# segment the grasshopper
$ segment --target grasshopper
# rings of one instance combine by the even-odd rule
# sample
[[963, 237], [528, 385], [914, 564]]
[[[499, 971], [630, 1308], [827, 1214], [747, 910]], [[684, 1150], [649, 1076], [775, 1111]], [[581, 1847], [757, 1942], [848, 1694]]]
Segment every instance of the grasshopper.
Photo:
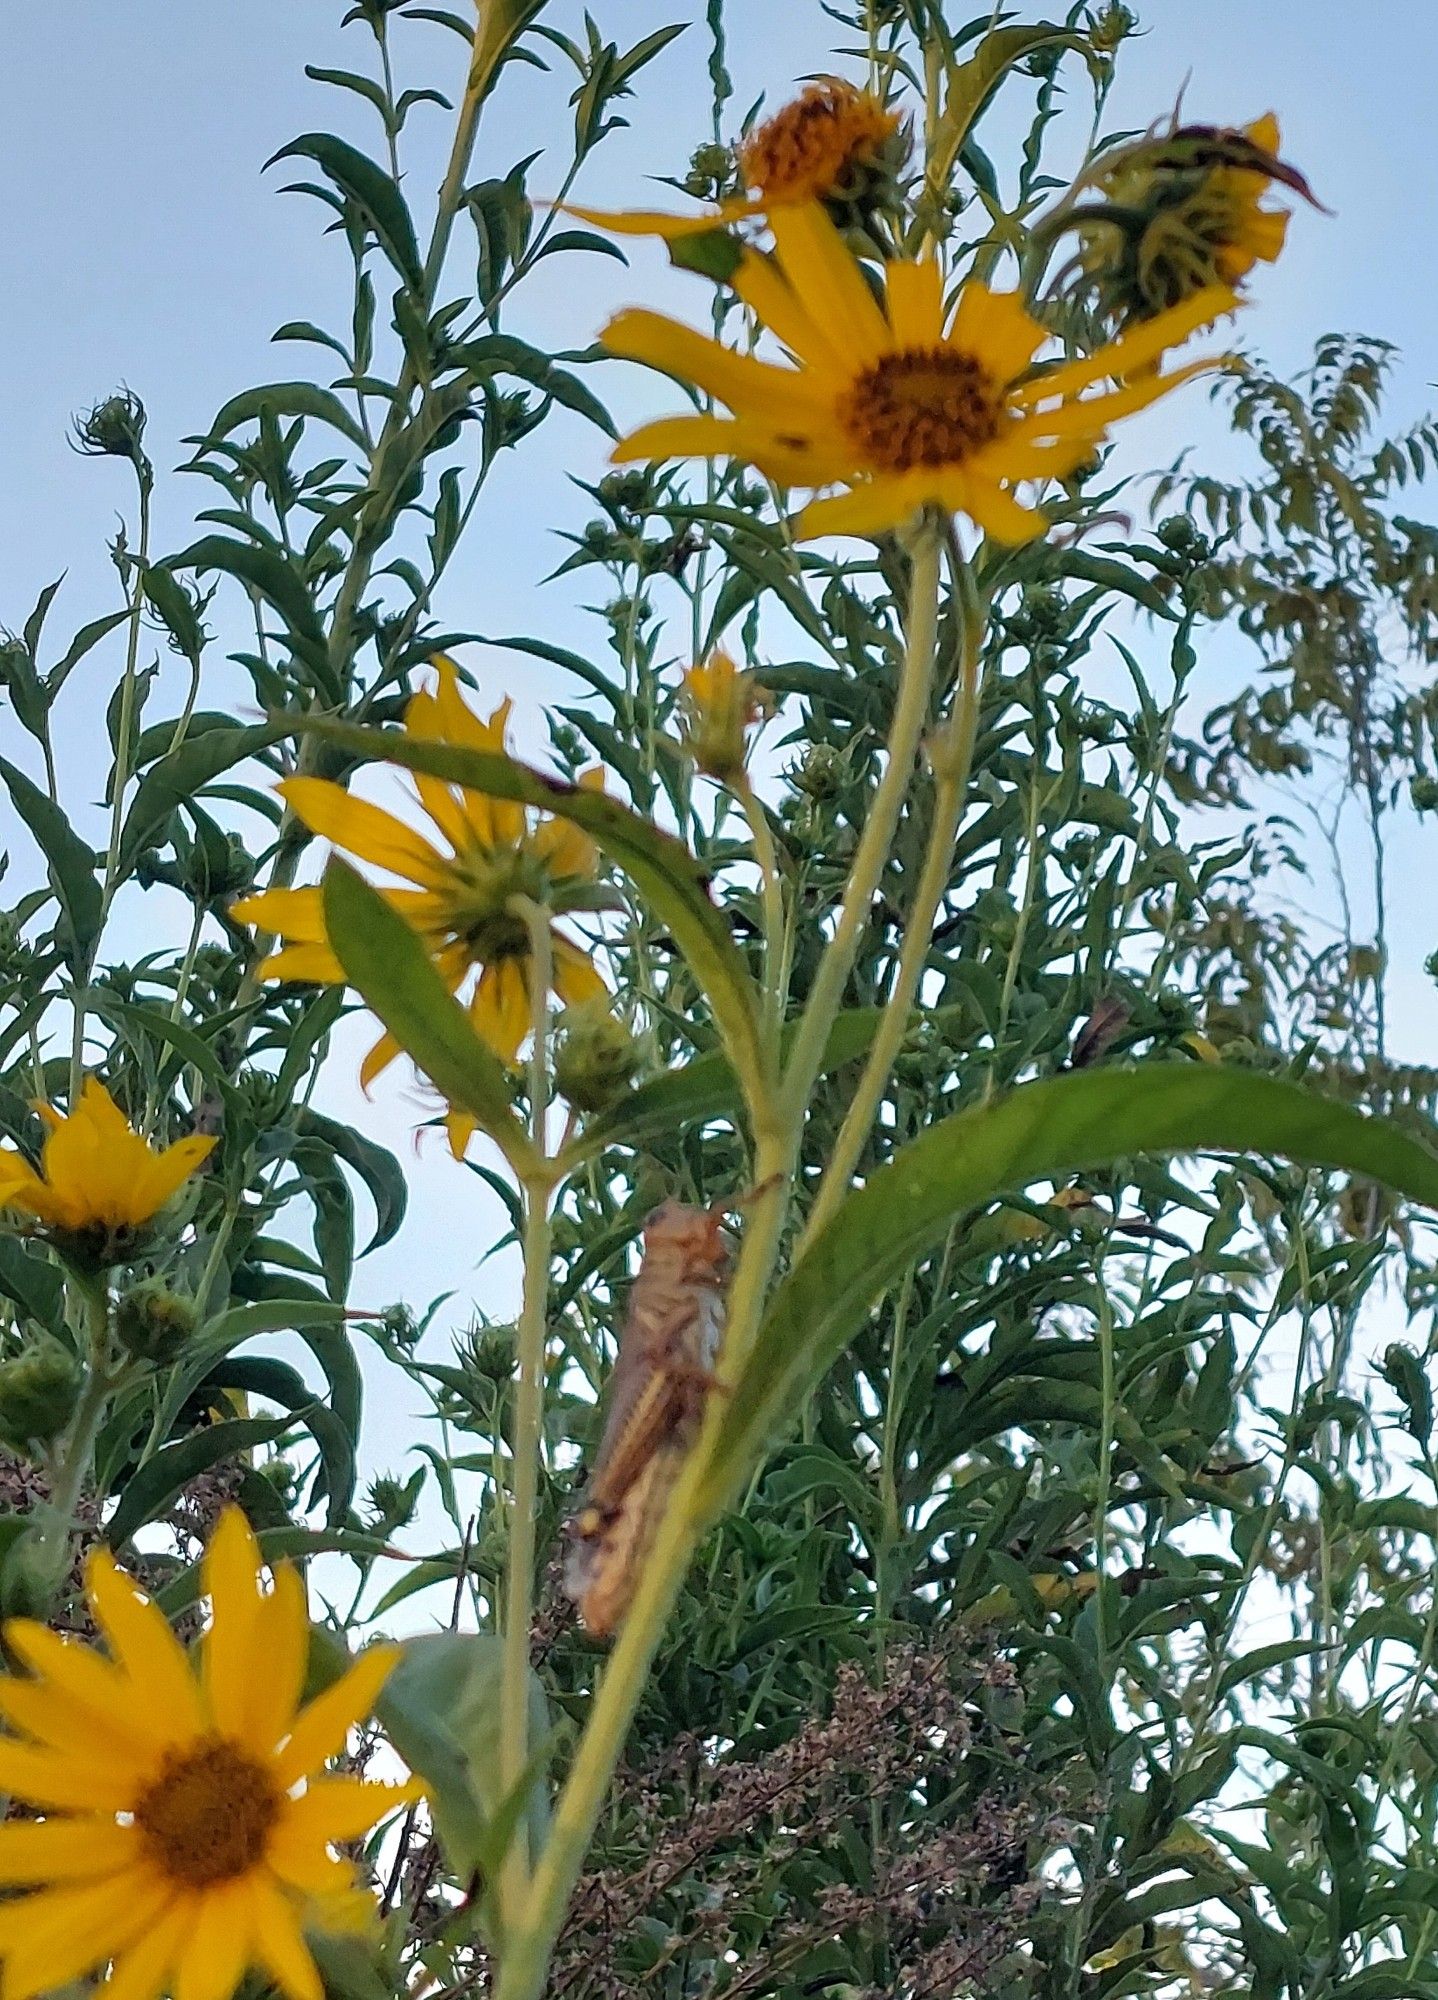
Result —
[[608, 1405], [599, 1448], [582, 1502], [567, 1526], [569, 1545], [564, 1582], [587, 1632], [604, 1639], [613, 1633], [632, 1600], [642, 1564], [703, 1417], [724, 1326], [724, 1291], [735, 1244], [721, 1219], [729, 1203], [698, 1210], [671, 1199], [652, 1212], [645, 1223], [641, 1266], [633, 1285], [608, 1390]]

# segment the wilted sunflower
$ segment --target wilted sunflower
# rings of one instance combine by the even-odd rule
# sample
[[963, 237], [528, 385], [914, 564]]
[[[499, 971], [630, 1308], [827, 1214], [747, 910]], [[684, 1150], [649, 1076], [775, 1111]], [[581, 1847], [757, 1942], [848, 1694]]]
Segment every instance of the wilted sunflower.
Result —
[[373, 1913], [352, 1866], [330, 1850], [358, 1838], [416, 1789], [319, 1774], [369, 1712], [397, 1657], [397, 1648], [373, 1647], [309, 1705], [299, 1706], [310, 1644], [305, 1592], [297, 1571], [281, 1565], [268, 1595], [261, 1590], [259, 1552], [241, 1513], [231, 1508], [220, 1519], [204, 1563], [212, 1622], [193, 1665], [160, 1611], [101, 1550], [88, 1561], [87, 1593], [113, 1658], [26, 1619], [6, 1624], [6, 1644], [32, 1675], [0, 1679], [0, 1710], [15, 1733], [0, 1739], [0, 1787], [44, 1816], [0, 1823], [0, 1884], [26, 1892], [0, 1904], [0, 1952], [5, 2000], [29, 2000], [111, 1964], [106, 2000], [150, 2000], [167, 1991], [191, 2000], [228, 2000], [249, 1967], [256, 1967], [291, 2000], [322, 2000], [324, 1989], [303, 1931], [356, 1928]]
[[[289, 805], [311, 831], [413, 886], [382, 891], [393, 908], [417, 931], [450, 991], [457, 993], [475, 970], [479, 972], [467, 1007], [476, 1030], [506, 1063], [515, 1060], [533, 1017], [531, 931], [513, 901], [520, 896], [557, 913], [590, 903], [596, 853], [588, 836], [566, 821], [548, 817], [532, 825], [526, 808], [416, 772], [411, 774], [430, 827], [423, 832], [328, 780], [294, 777], [278, 787]], [[231, 914], [285, 940], [260, 968], [263, 977], [342, 983], [345, 975], [326, 935], [321, 888], [274, 888], [234, 903]], [[454, 663], [440, 659], [436, 691], [416, 693], [406, 709], [404, 730], [412, 738], [503, 755], [510, 702], [502, 702], [486, 722], [463, 700]], [[608, 993], [581, 946], [558, 930], [551, 930], [553, 988], [568, 1006]], [[367, 1087], [401, 1051], [387, 1032], [366, 1057], [360, 1076]], [[603, 784], [597, 767], [578, 780], [590, 789]]]
[[891, 196], [908, 148], [906, 122], [873, 93], [835, 77], [817, 80], [748, 135], [738, 147], [738, 169], [744, 190], [693, 216], [646, 210], [612, 212], [578, 208], [571, 211], [595, 224], [621, 234], [652, 235], [672, 242], [732, 224], [771, 215], [776, 209], [817, 202], [829, 207], [838, 219], [861, 220]]
[[684, 673], [682, 723], [684, 745], [700, 771], [724, 784], [741, 775], [746, 760], [748, 733], [752, 727], [774, 711], [772, 701], [751, 672], [741, 671], [729, 655], [718, 649], [706, 661], [691, 667]]
[[1183, 125], [1122, 147], [1095, 171], [1091, 184], [1099, 201], [1072, 208], [1062, 221], [1079, 229], [1081, 248], [1073, 290], [1090, 289], [1104, 322], [1121, 326], [1149, 319], [1216, 282], [1239, 288], [1258, 262], [1275, 262], [1285, 243], [1289, 212], [1264, 204], [1276, 184], [1291, 188], [1314, 206], [1319, 206], [1301, 172], [1279, 158], [1280, 129], [1272, 113], [1241, 129]]
[[158, 1152], [132, 1129], [100, 1080], [90, 1075], [83, 1082], [78, 1104], [66, 1115], [41, 1102], [35, 1108], [48, 1129], [38, 1168], [12, 1149], [0, 1149], [0, 1206], [28, 1215], [59, 1236], [73, 1239], [103, 1262], [122, 1252], [212, 1151], [216, 1143], [214, 1136], [188, 1136]]
[[[1002, 542], [1022, 542], [1043, 529], [1046, 517], [1013, 495], [1019, 482], [1064, 476], [1092, 455], [1113, 420], [1145, 406], [1201, 370], [1222, 364], [1209, 358], [1161, 376], [1155, 366], [1165, 350], [1236, 305], [1231, 289], [1213, 286], [1089, 356], [1037, 371], [1032, 364], [1047, 335], [1014, 295], [969, 282], [948, 311], [941, 268], [931, 260], [889, 262], [882, 305], [824, 210], [812, 204], [771, 215], [779, 261], [749, 251], [730, 281], [734, 290], [798, 361], [790, 368], [737, 352], [669, 318], [637, 308], [619, 314], [601, 336], [610, 351], [678, 376], [727, 405], [734, 415], [690, 414], [643, 425], [615, 447], [615, 462], [726, 456], [748, 462], [783, 485], [849, 488], [841, 495], [809, 503], [793, 525], [801, 540], [828, 533], [873, 534], [899, 527], [926, 504], [967, 515]], [[1084, 398], [1081, 392], [1109, 379], [1121, 386]]]

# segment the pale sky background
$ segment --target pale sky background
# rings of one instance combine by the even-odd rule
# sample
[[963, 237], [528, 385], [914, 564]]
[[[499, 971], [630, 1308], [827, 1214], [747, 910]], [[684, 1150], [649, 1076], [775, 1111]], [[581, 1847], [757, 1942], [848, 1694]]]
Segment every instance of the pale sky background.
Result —
[[[265, 158], [304, 129], [333, 129], [378, 152], [377, 123], [364, 106], [305, 79], [305, 62], [368, 69], [368, 33], [338, 30], [339, 0], [5, 0], [0, 16], [0, 237], [8, 279], [0, 355], [0, 626], [20, 627], [42, 586], [68, 571], [49, 629], [61, 638], [117, 601], [105, 544], [133, 497], [121, 464], [80, 458], [65, 443], [71, 416], [124, 381], [145, 399], [159, 480], [155, 552], [182, 548], [216, 489], [167, 474], [222, 402], [240, 389], [320, 365], [320, 350], [270, 346], [271, 331], [287, 318], [344, 323], [348, 261], [315, 203], [276, 192], [293, 165], [262, 175]], [[1438, 205], [1429, 138], [1438, 10], [1426, 0], [1378, 0], [1367, 8], [1321, 0], [1148, 0], [1145, 36], [1125, 49], [1109, 122], [1141, 127], [1171, 108], [1182, 87], [1191, 119], [1228, 125], [1277, 110], [1287, 156], [1303, 167], [1334, 218], [1298, 208], [1282, 264], [1261, 274], [1243, 335], [1282, 371], [1298, 368], [1321, 331], [1362, 329], [1403, 349], [1389, 414], [1395, 429], [1429, 406], [1438, 359], [1430, 275]], [[602, 470], [602, 439], [578, 422], [555, 421], [499, 475], [438, 605], [442, 622], [494, 633], [527, 630], [577, 647], [601, 642], [579, 608], [593, 581], [535, 587], [565, 552], [553, 530], [581, 527], [590, 510], [568, 480]], [[645, 174], [681, 173], [709, 118], [702, 0], [591, 0], [603, 32], [626, 46], [671, 20], [696, 24], [641, 77], [631, 129], [602, 148], [581, 190], [598, 203], [643, 200]], [[499, 1315], [513, 1305], [507, 1271], [474, 1269], [495, 1217], [484, 1188], [434, 1149], [417, 1171], [411, 1219], [397, 1244], [359, 1268], [356, 1302], [425, 1301], [447, 1288]], [[555, 260], [552, 280], [527, 289], [509, 327], [547, 349], [585, 346], [614, 305], [644, 296], [701, 314], [694, 288], [641, 248], [629, 274], [607, 259]], [[762, 92], [778, 103], [802, 74], [831, 67], [834, 29], [815, 0], [730, 0], [729, 55], [737, 86], [727, 130]], [[540, 194], [563, 166], [569, 79], [516, 71], [488, 115], [474, 174], [502, 175], [519, 156], [558, 138], [553, 175], [540, 160], [529, 183]], [[1417, 968], [1438, 942], [1431, 894], [1401, 902], [1395, 1039], [1413, 1061], [1433, 1060], [1433, 987]], [[61, 752], [74, 812], [88, 824], [100, 767], [100, 707], [117, 669], [101, 650], [74, 676]], [[395, 23], [401, 78], [459, 91], [464, 50], [452, 34]], [[560, 690], [521, 660], [477, 650], [469, 658], [487, 694], [516, 693], [528, 743], [538, 748], [535, 704]], [[1137, 448], [1158, 465], [1211, 425], [1201, 396], [1162, 405], [1144, 420]], [[423, 108], [411, 123], [410, 188], [421, 231], [448, 134], [447, 115]], [[414, 1101], [396, 1078], [369, 1108], [344, 1091], [335, 1107], [407, 1154]], [[1431, 882], [1432, 831], [1414, 827], [1398, 851], [1405, 881]], [[614, 369], [595, 384], [622, 411], [668, 408]], [[413, 1429], [371, 1418], [369, 1457], [397, 1461]], [[134, 951], [155, 919], [155, 899], [120, 911]], [[24, 759], [32, 747], [0, 709], [0, 742]], [[555, 0], [545, 19], [577, 33], [581, 9]], [[1081, 72], [1073, 73], [1075, 146], [1087, 128]], [[24, 847], [0, 802], [0, 847]], [[1017, 8], [1023, 20], [1062, 9]]]

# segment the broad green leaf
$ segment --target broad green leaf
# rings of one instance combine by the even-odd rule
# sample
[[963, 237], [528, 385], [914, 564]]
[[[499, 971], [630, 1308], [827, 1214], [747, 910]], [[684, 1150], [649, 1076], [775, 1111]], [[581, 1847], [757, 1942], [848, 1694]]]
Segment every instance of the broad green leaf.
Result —
[[273, 549], [217, 535], [203, 537], [167, 560], [166, 569], [218, 570], [231, 575], [255, 591], [277, 612], [296, 641], [305, 648], [307, 658], [323, 658], [325, 638], [314, 603], [294, 563]]
[[412, 220], [400, 189], [387, 173], [365, 154], [332, 134], [309, 132], [272, 154], [267, 167], [287, 158], [312, 158], [361, 214], [390, 261], [413, 293], [423, 291], [423, 269]]
[[376, 1229], [366, 1248], [366, 1253], [390, 1241], [403, 1222], [407, 1201], [407, 1183], [403, 1168], [392, 1153], [349, 1126], [306, 1107], [299, 1112], [295, 1126], [300, 1135], [316, 1137], [361, 1178], [375, 1206]]
[[310, 382], [291, 381], [266, 385], [242, 392], [226, 403], [217, 414], [211, 426], [208, 439], [222, 438], [241, 424], [256, 420], [263, 414], [309, 417], [326, 424], [363, 451], [367, 450], [365, 438], [356, 420], [334, 394]]
[[294, 1428], [296, 1421], [308, 1421], [308, 1410], [273, 1418], [248, 1418], [219, 1421], [159, 1450], [141, 1466], [127, 1482], [105, 1532], [111, 1549], [119, 1549], [139, 1528], [162, 1513], [173, 1496], [189, 1482], [219, 1462], [275, 1440]]
[[1401, 1128], [1285, 1082], [1210, 1066], [1156, 1064], [1137, 1069], [1102, 1069], [1031, 1084], [945, 1119], [907, 1146], [844, 1201], [812, 1247], [777, 1288], [731, 1402], [722, 1417], [707, 1481], [707, 1498], [717, 1506], [747, 1470], [769, 1434], [795, 1413], [884, 1292], [909, 1265], [938, 1245], [957, 1218], [1030, 1184], [1103, 1167], [1133, 1155], [1211, 1152], [1279, 1155], [1304, 1164], [1362, 1173], [1438, 1209], [1438, 1155]]
[[63, 810], [18, 767], [0, 757], [0, 775], [9, 790], [12, 802], [45, 856], [49, 878], [60, 906], [72, 967], [80, 977], [86, 976], [102, 919], [102, 890], [96, 871], [96, 852], [76, 834]]
[[[417, 934], [355, 870], [336, 858], [327, 868], [323, 887], [326, 931], [349, 981], [390, 1033], [452, 1106], [471, 1113], [501, 1146], [512, 1163], [531, 1160], [532, 1146], [512, 1106], [510, 1084], [503, 1064], [478, 1035], [465, 1012], [446, 987]], [[370, 740], [368, 732], [350, 732]]]
[[[617, 434], [612, 420], [601, 401], [573, 374], [556, 366], [552, 358], [513, 335], [493, 334], [451, 349], [445, 358], [451, 364], [483, 380], [500, 373], [517, 376], [557, 402], [585, 416], [612, 437]], [[602, 358], [602, 350], [595, 349], [591, 358]]]
[[[454, 1872], [465, 1881], [482, 1867], [489, 1873], [498, 1861], [495, 1838], [507, 1804], [501, 1776], [503, 1761], [500, 1707], [503, 1643], [495, 1633], [430, 1633], [403, 1642], [403, 1655], [386, 1684], [376, 1708], [387, 1735], [412, 1769], [425, 1780], [435, 1826]], [[528, 1683], [530, 1748], [545, 1744], [550, 1723], [543, 1689], [532, 1671]], [[543, 1789], [528, 1773], [528, 1841], [536, 1853], [549, 1817]]]
[[762, 1076], [754, 984], [723, 914], [711, 900], [700, 864], [683, 844], [608, 795], [553, 779], [504, 755], [426, 741], [398, 731], [379, 732], [315, 718], [300, 725], [359, 758], [381, 758], [496, 797], [510, 799], [554, 814], [583, 828], [628, 875], [660, 921], [666, 924], [707, 996], [730, 1056], [741, 1073], [752, 1082]]
[[1029, 25], [996, 28], [984, 36], [973, 56], [961, 64], [949, 64], [942, 108], [934, 134], [926, 176], [928, 186], [945, 188], [967, 138], [1004, 76], [1018, 62], [1041, 49], [1060, 47], [1087, 49], [1087, 39], [1079, 31], [1046, 21]]
[[178, 748], [155, 760], [135, 792], [123, 825], [119, 867], [122, 875], [131, 871], [141, 852], [162, 834], [171, 814], [180, 806], [188, 803], [219, 774], [257, 754], [291, 733], [290, 723], [271, 723], [246, 726], [216, 727], [186, 738]]

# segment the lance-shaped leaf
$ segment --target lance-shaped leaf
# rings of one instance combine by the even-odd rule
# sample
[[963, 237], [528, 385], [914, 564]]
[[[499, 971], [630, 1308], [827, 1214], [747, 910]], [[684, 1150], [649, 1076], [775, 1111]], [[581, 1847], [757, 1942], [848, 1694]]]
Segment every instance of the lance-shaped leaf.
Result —
[[609, 796], [552, 778], [504, 755], [422, 740], [406, 733], [373, 730], [312, 717], [299, 725], [359, 758], [381, 758], [479, 792], [534, 807], [579, 825], [626, 874], [659, 920], [665, 924], [705, 992], [731, 1060], [744, 1081], [752, 1104], [764, 1090], [754, 984], [725, 918], [710, 897], [701, 866], [683, 843]]
[[947, 187], [949, 176], [968, 136], [1002, 79], [1016, 63], [1041, 50], [1065, 47], [1087, 50], [1087, 38], [1077, 30], [1048, 22], [996, 28], [984, 36], [973, 56], [961, 64], [951, 63], [948, 67], [944, 99], [931, 146], [927, 180], [931, 187]]
[[1281, 1156], [1301, 1164], [1345, 1170], [1381, 1181], [1414, 1200], [1438, 1209], [1438, 1154], [1402, 1128], [1288, 1083], [1223, 1068], [1156, 1064], [1140, 1068], [1096, 1070], [1028, 1084], [1001, 1098], [950, 1116], [904, 1148], [845, 1201], [775, 1292], [734, 1395], [723, 1414], [705, 1484], [705, 1504], [718, 1508], [748, 1471], [772, 1431], [793, 1416], [882, 1295], [910, 1264], [935, 1248], [958, 1218], [1035, 1182], [1102, 1168], [1130, 1156], [1215, 1152]]
[[452, 1106], [470, 1113], [498, 1143], [517, 1172], [533, 1162], [533, 1148], [514, 1110], [505, 1068], [480, 1036], [435, 969], [418, 935], [352, 867], [336, 858], [327, 867], [324, 885], [325, 930], [348, 980], [388, 1030]]

